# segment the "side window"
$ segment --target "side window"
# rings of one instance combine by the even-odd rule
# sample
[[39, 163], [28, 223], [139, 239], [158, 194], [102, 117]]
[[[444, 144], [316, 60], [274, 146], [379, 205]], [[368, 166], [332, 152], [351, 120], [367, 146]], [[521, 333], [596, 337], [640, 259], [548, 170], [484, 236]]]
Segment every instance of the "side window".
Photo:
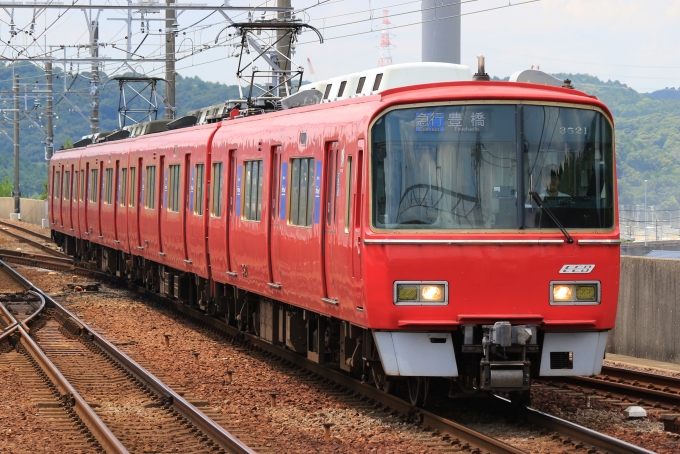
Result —
[[151, 209], [155, 209], [155, 203], [156, 181], [156, 166], [146, 166], [146, 187], [145, 208]]
[[260, 221], [262, 208], [263, 160], [256, 161], [245, 161], [244, 166], [245, 174], [243, 191], [244, 195], [243, 208], [243, 214], [244, 219], [249, 220]]
[[72, 197], [74, 202], [78, 202], [78, 197], [79, 177], [79, 173], [78, 171], [74, 171], [73, 178], [73, 186]]
[[169, 183], [168, 206], [168, 211], [175, 212], [179, 212], [179, 200], [180, 178], [180, 165], [179, 164], [175, 165], [169, 165]]
[[64, 188], [63, 195], [65, 200], [69, 200], [71, 195], [70, 196], [71, 182], [70, 175], [70, 171], [65, 171], [64, 174]]
[[80, 201], [84, 201], [85, 199], [85, 178], [86, 174], [85, 170], [81, 170], [80, 173], [80, 193], [79, 197]]
[[204, 182], [205, 184], [204, 175], [204, 164], [196, 164], [195, 168], [196, 170], [195, 174], [194, 209], [194, 214], [201, 216], [203, 215], [204, 205]]
[[[340, 156], [338, 152], [338, 143], [336, 142], [330, 144], [329, 151], [327, 155], [327, 172], [326, 181], [327, 185], [326, 206], [326, 221], [328, 226], [333, 225], [336, 219], [336, 213], [337, 209], [336, 205], [337, 191], [339, 191], [339, 162]], [[338, 186], [336, 191], [336, 183], [337, 182]], [[338, 180], [336, 180], [336, 172]]]
[[346, 204], [345, 209], [345, 232], [348, 233], [350, 226], [350, 220], [352, 197], [351, 199], [352, 175], [353, 171], [352, 162], [352, 157], [351, 155], [347, 157], [346, 175], [345, 190], [345, 200]]
[[61, 179], [61, 173], [60, 171], [56, 171], [56, 177], [55, 175], [53, 194], [54, 198], [57, 199], [60, 197]]
[[113, 168], [106, 168], [105, 171], [105, 187], [104, 202], [109, 205], [112, 204], [113, 174]]
[[290, 197], [289, 223], [292, 225], [305, 226], [311, 226], [313, 221], [314, 185], [314, 158], [297, 158], [291, 160]]
[[220, 163], [214, 163], [212, 170], [212, 185], [211, 208], [211, 215], [214, 217], [221, 217], [222, 203], [223, 168], [223, 165], [220, 161]]
[[125, 206], [127, 202], [127, 182], [128, 170], [127, 168], [123, 168], [122, 170], [121, 168], [121, 182], [120, 184], [121, 190], [119, 201], [120, 206]]
[[90, 181], [90, 202], [97, 202], [97, 190], [99, 186], [98, 185], [98, 169], [93, 169], [91, 170]]
[[230, 150], [230, 185], [229, 190], [230, 198], [229, 200], [230, 214], [233, 215], [239, 210], [235, 210], [236, 203], [235, 199], [237, 194], [237, 187], [240, 192], [240, 188], [236, 181], [238, 180], [237, 173], [238, 171], [236, 159], [236, 150]]
[[[271, 196], [272, 194], [271, 203], [271, 215], [272, 219], [277, 219], [280, 213], [277, 213], [277, 202], [279, 194], [279, 186], [280, 164], [280, 152], [281, 146], [275, 147], [272, 176], [272, 187]], [[280, 207], [278, 207], [279, 212], [280, 212]]]
[[136, 168], [134, 167], [130, 167], [130, 183], [129, 200], [129, 204], [130, 208], [135, 206], [135, 201], [136, 179]]

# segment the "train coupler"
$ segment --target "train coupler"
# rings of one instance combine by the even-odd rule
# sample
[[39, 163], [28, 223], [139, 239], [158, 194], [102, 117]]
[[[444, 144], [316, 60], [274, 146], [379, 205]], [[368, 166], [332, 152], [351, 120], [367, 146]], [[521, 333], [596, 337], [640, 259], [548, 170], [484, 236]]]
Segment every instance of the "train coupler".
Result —
[[530, 371], [531, 361], [495, 361], [491, 362], [483, 360], [480, 363], [481, 390], [489, 391], [509, 391], [526, 390], [530, 389], [531, 383]]

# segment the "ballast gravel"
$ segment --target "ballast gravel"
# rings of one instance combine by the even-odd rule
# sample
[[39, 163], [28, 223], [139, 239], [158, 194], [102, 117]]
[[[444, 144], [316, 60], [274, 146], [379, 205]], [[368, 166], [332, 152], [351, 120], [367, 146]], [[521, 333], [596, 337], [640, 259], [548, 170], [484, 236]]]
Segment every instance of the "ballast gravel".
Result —
[[[169, 311], [135, 301], [138, 295], [104, 285], [101, 292], [74, 293], [65, 286], [74, 280], [71, 275], [39, 269], [20, 267], [20, 271], [40, 287], [57, 295], [70, 310], [160, 376], [167, 377], [193, 393], [235, 424], [241, 424], [275, 452], [436, 452], [423, 441], [423, 433], [412, 426], [398, 422], [386, 423], [382, 418], [373, 416], [370, 409], [358, 410], [329, 394], [317, 389], [301, 376], [292, 375], [275, 364], [255, 358], [248, 352], [208, 332], [203, 331]], [[663, 425], [652, 417], [645, 420], [626, 421], [621, 406], [593, 401], [590, 409], [585, 407], [585, 400], [540, 386], [532, 390], [532, 407], [657, 452], [667, 453], [680, 451], [680, 436], [663, 431]], [[547, 434], [494, 417], [466, 421], [463, 414], [461, 422], [528, 452], [576, 452], [573, 447], [558, 450]], [[333, 422], [331, 442], [324, 442], [322, 423]], [[232, 384], [226, 383], [226, 370], [234, 371]], [[270, 407], [270, 393], [277, 393], [276, 407]], [[169, 334], [170, 348], [165, 346], [165, 334]]]

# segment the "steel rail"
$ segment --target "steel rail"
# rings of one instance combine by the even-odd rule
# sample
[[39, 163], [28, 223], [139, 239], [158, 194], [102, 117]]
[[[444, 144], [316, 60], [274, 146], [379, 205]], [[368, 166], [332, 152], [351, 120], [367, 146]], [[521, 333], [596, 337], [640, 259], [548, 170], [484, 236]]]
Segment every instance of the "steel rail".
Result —
[[645, 382], [656, 386], [674, 388], [680, 390], [680, 378], [676, 377], [629, 369], [613, 366], [603, 366], [600, 375], [603, 376], [603, 379], [608, 381], [614, 378], [622, 378], [628, 380], [636, 380]]
[[[20, 255], [10, 254], [5, 250], [0, 250], [0, 260], [20, 265], [40, 268], [53, 269], [61, 271], [69, 271], [77, 269], [74, 265], [67, 262], [56, 261], [49, 258], [39, 259], [33, 258], [29, 255]], [[61, 259], [57, 257], [53, 257], [56, 259]]]
[[46, 255], [31, 253], [0, 248], [0, 254], [9, 257], [13, 257], [31, 259], [35, 259], [39, 261], [48, 261], [56, 263], [73, 264], [74, 260], [70, 257], [66, 257]]
[[526, 406], [526, 411], [527, 421], [574, 439], [578, 440], [610, 453], [654, 454], [654, 452], [601, 433], [576, 424], [536, 410]]
[[231, 453], [238, 453], [255, 454], [255, 452], [233, 435], [199, 410], [177, 393], [167, 386], [141, 366], [122, 352], [48, 295], [41, 292], [34, 284], [0, 261], [2, 265], [15, 274], [34, 290], [41, 293], [49, 305], [55, 309], [63, 316], [71, 320], [82, 327], [82, 331], [107, 354], [114, 359], [129, 371], [145, 385], [151, 389], [173, 406], [173, 408], [224, 449]]
[[[568, 385], [577, 386], [603, 392], [611, 393], [618, 398], [638, 399], [656, 402], [663, 408], [670, 409], [680, 406], [680, 395], [677, 391], [680, 391], [680, 379], [660, 375], [622, 369], [615, 371], [611, 367], [603, 368], [603, 374], [593, 377], [560, 377], [550, 381], [554, 383], [564, 383]], [[621, 382], [611, 378], [613, 377], [625, 380], [640, 381], [647, 385]], [[665, 391], [672, 387], [676, 388], [676, 393]], [[604, 371], [608, 371], [609, 380], [604, 378]], [[650, 385], [655, 388], [646, 387]]]
[[5, 319], [8, 324], [8, 326], [4, 328], [2, 333], [0, 335], [0, 341], [15, 331], [16, 331], [19, 325], [18, 321], [12, 316], [3, 304], [0, 304], [0, 312], [2, 312], [1, 316]]
[[44, 245], [34, 240], [25, 237], [17, 233], [12, 231], [7, 228], [3, 228], [0, 233], [6, 233], [11, 236], [16, 238], [22, 242], [26, 243], [34, 247], [38, 248], [55, 256], [64, 257], [69, 257], [62, 252], [55, 250]]
[[[16, 319], [4, 306], [0, 304], [4, 313], [8, 317], [16, 324], [15, 329], [19, 331], [21, 337], [20, 342], [58, 390], [62, 398], [66, 397], [76, 413], [107, 453], [124, 454], [129, 452], [101, 420], [75, 389], [54, 365]], [[42, 307], [44, 307], [46, 296], [35, 286], [1, 260], [0, 265], [15, 279], [20, 282], [26, 287], [30, 287], [34, 293], [41, 294], [43, 301]]]

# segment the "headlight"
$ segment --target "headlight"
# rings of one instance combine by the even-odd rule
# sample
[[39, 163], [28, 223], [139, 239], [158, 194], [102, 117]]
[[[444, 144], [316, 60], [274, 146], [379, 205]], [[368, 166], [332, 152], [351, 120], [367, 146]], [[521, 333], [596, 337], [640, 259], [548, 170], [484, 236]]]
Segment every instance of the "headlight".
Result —
[[551, 282], [551, 305], [592, 305], [600, 303], [600, 282], [595, 281], [591, 282], [585, 282], [571, 281], [569, 282]]
[[553, 298], [558, 301], [567, 301], [571, 300], [572, 294], [573, 293], [571, 285], [555, 285], [553, 288]]
[[401, 305], [446, 305], [448, 302], [448, 283], [444, 281], [427, 282], [425, 281], [398, 281], [394, 283], [394, 304]]
[[427, 286], [422, 286], [421, 291], [421, 296], [423, 301], [443, 301], [444, 297], [444, 285], [425, 285]]

